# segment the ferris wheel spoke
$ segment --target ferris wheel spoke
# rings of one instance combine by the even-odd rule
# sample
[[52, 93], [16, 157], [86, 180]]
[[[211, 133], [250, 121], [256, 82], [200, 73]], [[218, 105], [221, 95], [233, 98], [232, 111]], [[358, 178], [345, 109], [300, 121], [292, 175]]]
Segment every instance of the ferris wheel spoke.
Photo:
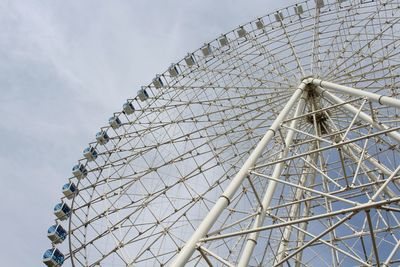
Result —
[[[316, 236], [316, 235], [309, 232], [295, 225], [291, 226], [294, 228], [305, 235], [306, 235], [313, 238], [312, 240], [302, 246], [297, 250], [293, 253], [283, 258], [279, 261], [281, 263], [288, 260], [288, 259], [293, 257], [297, 254], [301, 253], [300, 248], [304, 248], [307, 246], [311, 246], [313, 242], [317, 242], [321, 244], [325, 245], [329, 247], [335, 251], [353, 259], [354, 260], [362, 264], [365, 264], [365, 260], [364, 262], [359, 255], [350, 247], [345, 244], [343, 245], [349, 250], [347, 251], [343, 250], [336, 246], [335, 246], [329, 241]], [[276, 216], [274, 216], [275, 219], [281, 221], [281, 222], [285, 222], [285, 220]], [[346, 222], [342, 218], [338, 218], [338, 221], [342, 221], [343, 225]], [[275, 266], [279, 266], [278, 262]], [[351, 253], [347, 252], [350, 251]]]
[[[400, 53], [393, 53], [396, 52], [395, 48], [398, 42], [398, 38], [394, 41], [389, 42], [386, 47], [394, 46], [392, 50], [387, 51], [387, 53], [383, 55], [378, 55], [382, 52], [381, 49], [377, 48], [373, 51], [371, 51], [367, 54], [363, 54], [362, 50], [357, 52], [359, 59], [355, 60], [352, 66], [354, 68], [347, 68], [345, 74], [342, 70], [341, 72], [338, 71], [333, 74], [338, 77], [337, 82], [345, 82], [349, 84], [355, 84], [358, 82], [371, 82], [384, 80], [392, 78], [387, 75], [377, 77], [377, 76], [372, 74], [378, 73], [382, 71], [386, 71], [389, 73], [398, 68], [398, 64], [395, 64], [396, 61], [392, 60], [392, 64], [389, 69], [386, 66], [378, 68], [375, 62], [382, 62], [386, 60], [391, 57], [395, 57]], [[347, 81], [348, 77], [350, 77], [354, 80], [351, 81]], [[342, 77], [338, 76], [342, 73]], [[356, 78], [360, 78], [357, 81]], [[397, 76], [393, 74], [395, 77]], [[371, 50], [371, 48], [368, 49]], [[373, 61], [370, 60], [373, 59]]]
[[[352, 59], [359, 53], [364, 49], [367, 48], [372, 47], [372, 44], [378, 40], [377, 36], [378, 37], [382, 35], [392, 28], [389, 26], [386, 27], [382, 27], [379, 32], [380, 33], [375, 33], [374, 38], [369, 39], [367, 42], [361, 44], [360, 48], [356, 49], [351, 49], [352, 53], [342, 60], [338, 62], [335, 62], [335, 68], [333, 68], [333, 66], [329, 69], [327, 71], [324, 75], [324, 77], [329, 77], [334, 74], [333, 72], [338, 68], [339, 64], [343, 65], [349, 62], [350, 59]], [[355, 41], [358, 37], [357, 33], [348, 43], [347, 45], [343, 47], [340, 53], [345, 53], [353, 41]], [[366, 22], [365, 26], [368, 26], [368, 23], [371, 23], [376, 17], [379, 13], [378, 9]], [[394, 17], [390, 23], [387, 24], [389, 25], [392, 23], [396, 24], [399, 20], [398, 18]], [[357, 64], [357, 60], [355, 63]]]
[[[364, 152], [365, 155], [365, 149], [361, 149], [356, 143], [350, 143], [349, 147], [345, 146], [343, 147], [344, 149], [343, 151], [356, 163], [360, 166], [365, 170], [365, 172], [371, 181], [377, 181], [378, 179], [379, 178], [374, 175], [376, 174], [371, 173], [369, 168], [363, 163], [362, 165], [361, 161], [362, 157], [360, 158], [352, 151], [355, 150], [357, 154], [361, 152], [361, 156]], [[382, 165], [378, 162], [372, 161], [371, 163], [387, 174], [391, 174], [392, 173], [387, 167]], [[395, 195], [392, 190], [389, 189], [384, 192], [391, 197], [394, 197]], [[366, 139], [365, 142], [366, 143], [369, 139]], [[355, 180], [355, 176], [354, 175], [353, 181]], [[373, 158], [369, 156], [368, 156], [368, 158]]]

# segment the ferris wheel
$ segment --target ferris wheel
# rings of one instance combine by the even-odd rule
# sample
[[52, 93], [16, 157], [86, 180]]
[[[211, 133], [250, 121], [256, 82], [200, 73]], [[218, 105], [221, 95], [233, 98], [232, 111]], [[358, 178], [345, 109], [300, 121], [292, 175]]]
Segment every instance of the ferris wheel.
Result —
[[391, 266], [400, 264], [400, 152], [400, 98], [400, 1], [346, 0], [309, 0], [264, 16], [224, 34], [186, 56], [139, 90], [137, 96], [128, 99], [96, 135], [72, 170], [72, 174], [62, 189], [63, 196], [54, 209], [56, 220], [47, 233], [53, 247], [45, 252], [43, 260], [47, 266], [325, 266]]

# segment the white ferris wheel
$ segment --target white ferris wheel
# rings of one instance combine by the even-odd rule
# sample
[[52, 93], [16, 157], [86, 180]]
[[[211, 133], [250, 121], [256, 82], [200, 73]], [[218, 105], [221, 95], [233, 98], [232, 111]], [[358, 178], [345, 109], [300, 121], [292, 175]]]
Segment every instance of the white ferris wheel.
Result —
[[128, 99], [95, 136], [72, 171], [72, 175], [62, 189], [63, 196], [54, 209], [55, 223], [47, 232], [53, 246], [42, 257], [47, 266], [298, 266], [392, 266], [400, 264], [400, 156], [399, 152], [400, 132], [400, 0], [309, 0], [264, 16], [222, 35], [186, 56], [139, 90], [137, 96]]

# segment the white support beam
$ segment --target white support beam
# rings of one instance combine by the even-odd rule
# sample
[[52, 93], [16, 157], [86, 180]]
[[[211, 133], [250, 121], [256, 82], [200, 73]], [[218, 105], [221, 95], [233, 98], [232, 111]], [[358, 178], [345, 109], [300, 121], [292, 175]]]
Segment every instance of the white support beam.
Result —
[[400, 239], [396, 244], [396, 245], [391, 252], [384, 263], [383, 262], [383, 267], [388, 267], [390, 263], [390, 262], [395, 255], [397, 251], [400, 247]]
[[[256, 228], [261, 226], [264, 221], [266, 216], [266, 212], [269, 206], [273, 196], [280, 177], [285, 165], [285, 162], [281, 162], [275, 166], [272, 176], [269, 182], [260, 207], [260, 213], [256, 217], [253, 224], [252, 228]], [[238, 267], [245, 267], [249, 265], [249, 262], [252, 255], [258, 239], [259, 233], [256, 232], [251, 234], [247, 238], [246, 243], [239, 261]], [[294, 129], [296, 129], [299, 120], [292, 120], [289, 128], [286, 135], [285, 142], [285, 147], [280, 156], [280, 158], [284, 158], [288, 155], [289, 149], [293, 141], [294, 136], [296, 132]], [[306, 100], [307, 92], [304, 92], [297, 105], [296, 110], [293, 116], [295, 118], [301, 115], [304, 111]]]
[[400, 166], [398, 166], [394, 172], [391, 175], [385, 182], [371, 198], [371, 201], [375, 201], [378, 197], [381, 192], [384, 191], [388, 184], [393, 181], [393, 180], [397, 174], [400, 170]]
[[[255, 169], [263, 168], [264, 167], [274, 165], [280, 162], [291, 160], [293, 159], [302, 157], [308, 155], [308, 154], [317, 153], [321, 151], [328, 150], [336, 147], [340, 147], [344, 145], [351, 144], [358, 141], [370, 138], [376, 136], [384, 134], [387, 134], [391, 132], [400, 130], [400, 126], [397, 126], [397, 127], [369, 134], [349, 140], [319, 148], [319, 149], [310, 150], [310, 151], [303, 153], [301, 153], [281, 159], [280, 159], [263, 164], [257, 165]], [[390, 170], [389, 175], [392, 173]]]
[[[285, 253], [284, 253], [287, 249], [289, 242], [290, 236], [292, 232], [292, 226], [290, 225], [285, 227], [282, 235], [282, 239], [279, 245], [277, 254], [276, 255], [276, 261], [280, 261], [285, 257]], [[306, 164], [303, 166], [303, 170], [301, 176], [299, 180], [299, 185], [304, 187], [306, 183], [308, 176], [308, 172], [310, 168], [311, 167]], [[290, 207], [290, 210], [288, 218], [291, 220], [296, 217], [299, 211], [300, 205], [302, 203], [296, 203]], [[294, 199], [298, 200], [302, 198], [303, 190], [299, 188], [297, 188], [295, 192], [295, 196]], [[311, 161], [311, 163], [315, 163], [316, 158], [317, 154], [312, 154], [314, 155], [307, 155], [307, 158], [304, 160], [308, 162]], [[314, 173], [315, 175], [316, 171], [314, 168]]]
[[296, 184], [282, 180], [278, 179], [256, 172], [252, 171], [251, 173], [256, 175], [267, 179], [273, 181], [277, 183], [281, 183], [301, 190], [306, 191], [322, 196], [346, 203], [355, 206], [360, 204], [359, 202], [355, 202], [345, 198], [340, 197], [327, 193], [303, 186], [299, 184]]
[[[363, 261], [356, 256], [334, 245], [327, 241], [322, 238], [321, 237], [318, 241], [318, 242], [327, 246], [342, 254], [359, 262], [363, 265], [361, 266], [367, 266], [364, 261]], [[292, 225], [286, 227], [285, 230], [289, 227], [291, 228], [292, 227], [297, 230], [301, 233], [310, 237], [314, 238], [317, 236], [302, 228], [300, 223], [300, 226]], [[297, 257], [302, 254], [298, 252], [295, 256], [295, 266], [304, 266], [305, 264], [301, 262], [301, 257]], [[271, 217], [282, 222], [284, 222], [285, 221], [281, 218], [277, 216], [271, 215]], [[299, 247], [303, 247], [304, 242], [304, 238], [303, 238], [300, 246], [296, 246]], [[279, 261], [285, 256], [284, 253], [282, 258], [276, 257], [276, 260]]]
[[371, 101], [376, 102], [382, 105], [387, 105], [385, 106], [400, 108], [400, 100], [393, 97], [385, 96], [374, 93], [369, 92], [365, 90], [362, 90], [341, 85], [336, 84], [331, 82], [325, 81], [320, 80], [320, 79], [309, 78], [305, 80], [309, 81], [312, 84], [319, 86], [325, 89], [328, 89], [346, 94], [354, 96], [364, 97], [370, 100]]
[[215, 240], [228, 238], [236, 236], [240, 236], [246, 234], [274, 229], [284, 227], [290, 225], [298, 224], [304, 222], [308, 222], [336, 216], [357, 211], [365, 210], [375, 208], [379, 208], [385, 205], [396, 203], [400, 202], [400, 197], [395, 197], [397, 198], [387, 199], [375, 202], [369, 202], [353, 207], [339, 210], [327, 213], [317, 215], [305, 218], [298, 219], [290, 221], [283, 222], [260, 227], [252, 229], [245, 230], [224, 234], [209, 237], [201, 239], [202, 242], [207, 242]]
[[199, 246], [201, 247], [197, 248], [199, 249], [201, 253], [202, 252], [204, 252], [200, 254], [208, 254], [213, 257], [218, 261], [225, 265], [226, 266], [230, 267], [234, 267], [234, 265], [230, 263], [226, 260], [222, 258], [213, 252], [209, 250], [204, 247]]
[[375, 234], [373, 228], [373, 226], [370, 214], [370, 210], [366, 210], [366, 216], [368, 224], [369, 229], [370, 231], [370, 235], [372, 243], [372, 245], [375, 257], [376, 266], [379, 267], [380, 267], [380, 263], [379, 254], [377, 246], [377, 243], [375, 238]]
[[[317, 86], [316, 90], [320, 93], [322, 97], [324, 97], [337, 104], [343, 104], [343, 108], [354, 115], [358, 114], [358, 109], [353, 106], [354, 105], [349, 104], [345, 104], [345, 101], [338, 97]], [[389, 129], [389, 127], [376, 121], [369, 115], [364, 112], [360, 112], [358, 115], [358, 119], [359, 118], [365, 122], [372, 125], [373, 127], [381, 130], [385, 130]], [[400, 134], [397, 132], [390, 132], [386, 134], [399, 143], [400, 143]]]
[[[376, 182], [380, 179], [373, 173], [372, 173], [370, 169], [367, 165], [360, 161], [360, 157], [355, 154], [350, 148], [351, 148], [353, 144], [348, 144], [349, 147], [345, 146], [343, 146], [343, 150], [347, 156], [349, 156], [354, 162], [358, 162], [360, 167], [364, 170], [365, 174], [369, 179], [372, 182]], [[391, 198], [397, 197], [396, 196], [396, 194], [389, 188], [384, 188], [383, 190], [386, 195]], [[373, 186], [377, 189], [379, 188], [377, 186]], [[398, 182], [397, 179], [396, 182]]]
[[204, 253], [202, 249], [199, 249], [199, 251], [203, 258], [205, 260], [209, 267], [214, 267], [212, 263], [208, 258], [208, 257], [205, 252]]
[[[378, 122], [373, 118], [367, 114], [361, 111], [352, 105], [350, 104], [346, 104], [344, 100], [326, 91], [319, 87], [316, 87], [317, 91], [321, 94], [321, 96], [326, 98], [331, 101], [337, 104], [343, 104], [343, 108], [345, 109], [365, 122], [370, 124], [374, 127], [380, 130], [387, 130], [391, 128], [386, 125]], [[385, 166], [378, 162], [375, 158], [370, 156], [366, 153], [367, 160], [373, 165], [385, 174], [390, 176], [393, 172]], [[391, 138], [400, 144], [400, 134], [396, 131], [392, 131], [385, 133]], [[348, 144], [360, 153], [364, 153], [362, 148], [361, 148], [355, 143]], [[391, 190], [386, 190], [387, 195], [393, 196], [393, 194], [387, 192]], [[396, 185], [400, 185], [400, 181], [396, 181]]]
[[321, 240], [322, 237], [336, 228], [355, 215], [359, 211], [355, 211], [347, 215], [331, 226], [318, 235], [316, 236], [301, 247], [297, 248], [294, 252], [278, 262], [279, 263], [274, 264], [274, 267], [282, 266], [282, 264], [288, 260], [304, 250], [306, 248], [318, 240]]
[[306, 86], [306, 82], [302, 82], [295, 91], [282, 110], [265, 134], [254, 150], [238, 172], [210, 211], [192, 235], [185, 245], [172, 262], [171, 266], [178, 267], [183, 267], [190, 258], [196, 249], [198, 243], [207, 233], [221, 214], [226, 208], [248, 174], [249, 170], [254, 167], [257, 160], [261, 155], [265, 148], [274, 136], [277, 130], [279, 129], [282, 122], [284, 120], [305, 90]]
[[[377, 182], [380, 178], [373, 174], [367, 166], [362, 160], [365, 156], [366, 152], [365, 147], [368, 142], [368, 139], [365, 139], [364, 149], [360, 147], [355, 143], [351, 143], [342, 146], [344, 153], [352, 159], [357, 165], [357, 171], [360, 167], [364, 171], [365, 175], [369, 177], [370, 181]], [[374, 157], [368, 156], [368, 161], [370, 161], [377, 169], [381, 170], [384, 174], [391, 175], [392, 171], [385, 166], [378, 162]], [[384, 191], [386, 195], [392, 198], [397, 196], [390, 188], [385, 188]], [[334, 128], [338, 130], [334, 122], [331, 118], [329, 114], [327, 114], [329, 120]], [[341, 142], [347, 141], [346, 137], [341, 135]], [[356, 175], [354, 175], [351, 185], [353, 188], [356, 176]], [[354, 153], [352, 149], [357, 150], [358, 155]], [[356, 116], [358, 118], [359, 111]], [[397, 179], [395, 183], [398, 183]]]

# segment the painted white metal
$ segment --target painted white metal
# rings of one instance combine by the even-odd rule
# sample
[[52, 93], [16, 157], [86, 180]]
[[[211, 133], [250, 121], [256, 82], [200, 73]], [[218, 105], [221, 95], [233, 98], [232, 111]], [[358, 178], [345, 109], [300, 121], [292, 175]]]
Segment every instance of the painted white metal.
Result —
[[[367, 156], [369, 162], [385, 174], [388, 175], [392, 175], [392, 171], [390, 170], [379, 162], [373, 157], [367, 154], [364, 149], [360, 148], [356, 143], [348, 143], [350, 144], [343, 145], [342, 148], [346, 155], [350, 157], [354, 162], [358, 162], [358, 166], [363, 169], [369, 179], [374, 182], [378, 181], [380, 179], [375, 174], [371, 172], [370, 168], [362, 161], [363, 157]], [[354, 116], [352, 123], [353, 123], [355, 118], [359, 117], [361, 109], [354, 113], [357, 109], [350, 104], [345, 104], [349, 106], [349, 110]], [[392, 197], [396, 197], [396, 194], [389, 188], [385, 188], [384, 191], [387, 196]], [[323, 92], [328, 94], [332, 97], [331, 100], [344, 102], [343, 100], [326, 92]], [[346, 142], [346, 132], [344, 135], [340, 135], [341, 137], [341, 142]], [[327, 115], [331, 122], [334, 127], [336, 128], [336, 126], [328, 114]], [[350, 186], [354, 186], [354, 181], [356, 177], [354, 177]], [[363, 117], [368, 119], [368, 115], [364, 113]], [[378, 124], [388, 129], [389, 127], [382, 125], [384, 124]], [[353, 150], [355, 150], [360, 156], [356, 155]], [[347, 133], [350, 128], [346, 130]], [[364, 143], [367, 144], [368, 140]], [[394, 181], [397, 183], [400, 181]], [[395, 132], [389, 132], [392, 133], [397, 133]], [[337, 131], [339, 129], [334, 129]]]
[[210, 255], [220, 262], [225, 266], [232, 267], [234, 267], [234, 265], [230, 263], [213, 252], [209, 250], [206, 248], [200, 246], [198, 249], [203, 252]]
[[[323, 236], [332, 231], [343, 223], [349, 219], [357, 213], [357, 211], [355, 211], [348, 214], [346, 215], [333, 225], [324, 230], [324, 231], [317, 236], [316, 236], [312, 239], [302, 246], [298, 248], [292, 253], [284, 258], [274, 265], [274, 267], [282, 266], [283, 263], [292, 257], [293, 257], [301, 252], [306, 248], [318, 240], [320, 240]], [[364, 266], [369, 266], [366, 262], [362, 262]]]
[[294, 224], [298, 224], [303, 222], [307, 222], [335, 216], [340, 215], [347, 213], [381, 207], [387, 204], [395, 203], [400, 201], [400, 197], [395, 197], [397, 198], [388, 199], [374, 202], [370, 202], [359, 205], [354, 207], [343, 209], [338, 210], [331, 212], [294, 220], [260, 227], [251, 229], [234, 232], [231, 233], [218, 235], [201, 239], [200, 242], [208, 242], [214, 240], [228, 238], [235, 236], [239, 236], [256, 232], [259, 232], [268, 230], [282, 227]]
[[318, 79], [307, 79], [311, 83], [317, 86], [319, 86], [326, 89], [330, 89], [339, 92], [347, 94], [354, 96], [364, 97], [374, 102], [376, 102], [382, 105], [384, 105], [392, 107], [400, 108], [400, 100], [392, 97], [380, 95], [378, 94], [369, 92], [365, 90], [362, 90], [349, 87]]
[[[278, 183], [277, 181], [281, 174], [284, 167], [285, 162], [281, 162], [275, 166], [274, 171], [263, 198], [259, 213], [256, 217], [254, 222], [252, 228], [256, 228], [261, 226], [265, 220], [266, 212], [268, 208]], [[244, 248], [237, 267], [243, 267], [248, 266], [251, 257], [255, 247], [256, 246], [259, 233], [251, 233], [247, 238], [246, 244]], [[285, 148], [282, 152], [280, 158], [286, 157], [289, 151], [289, 148], [292, 144], [295, 133], [292, 129], [297, 127], [298, 120], [292, 120], [285, 139]], [[307, 92], [304, 92], [297, 105], [297, 107], [293, 117], [298, 117], [303, 113], [305, 104], [307, 99]]]
[[395, 255], [400, 246], [400, 239], [396, 244], [396, 245], [391, 252], [384, 263], [383, 264], [382, 266], [384, 267], [388, 267], [390, 263], [390, 262]]
[[[338, 104], [343, 104], [343, 107], [345, 109], [349, 112], [355, 115], [358, 113], [358, 109], [353, 106], [354, 105], [348, 104], [344, 104], [345, 103], [343, 100], [327, 91], [322, 89], [321, 87], [316, 87], [317, 91], [324, 97]], [[381, 130], [386, 130], [390, 128], [388, 127], [383, 124], [377, 122], [369, 115], [364, 112], [360, 112], [358, 116], [360, 119], [370, 124], [374, 127]], [[400, 143], [400, 134], [397, 132], [390, 132], [386, 134], [395, 140]], [[357, 89], [352, 89], [355, 90]], [[362, 90], [357, 90], [360, 91]]]
[[178, 267], [184, 266], [192, 255], [200, 239], [204, 237], [215, 222], [224, 209], [228, 206], [230, 201], [248, 174], [250, 168], [252, 168], [268, 143], [272, 139], [276, 132], [280, 127], [281, 122], [286, 118], [293, 106], [303, 93], [307, 83], [302, 82], [295, 91], [292, 96], [284, 107], [259, 143], [233, 179], [232, 181], [199, 226], [177, 256], [175, 258], [171, 266]]
[[[364, 112], [360, 112], [357, 108], [350, 104], [344, 104], [346, 102], [339, 97], [324, 90], [320, 87], [316, 87], [317, 91], [324, 97], [337, 104], [343, 104], [343, 107], [345, 109], [352, 114], [356, 116], [367, 123], [371, 124], [374, 127], [381, 130], [387, 130], [391, 128], [388, 126], [375, 120], [369, 115]], [[368, 161], [376, 167], [386, 175], [391, 175], [393, 172], [381, 163], [377, 161], [373, 156], [367, 155]], [[386, 134], [400, 144], [400, 134], [396, 131], [391, 131]], [[362, 153], [362, 149], [356, 144], [349, 144], [349, 146], [353, 148], [360, 153]], [[392, 190], [387, 188], [385, 191], [386, 194], [393, 197], [395, 195]], [[374, 180], [376, 180], [373, 174], [367, 175]], [[400, 181], [396, 181], [396, 184], [400, 185]], [[364, 169], [369, 169], [364, 165], [363, 163]]]
[[[286, 227], [285, 227], [282, 235], [282, 239], [279, 245], [277, 253], [276, 258], [277, 261], [281, 261], [284, 257], [285, 256], [284, 252], [285, 252], [288, 246], [289, 240], [292, 230], [292, 226], [290, 225]], [[303, 172], [300, 178], [299, 183], [300, 186], [304, 186], [308, 177], [308, 173], [307, 173], [310, 167], [306, 165], [304, 165], [303, 170]], [[291, 205], [289, 215], [289, 220], [296, 217], [297, 214], [299, 210], [300, 204], [301, 203], [297, 203], [293, 205]], [[303, 194], [303, 190], [301, 188], [297, 188], [296, 191], [295, 195], [295, 199], [301, 199], [301, 195]], [[316, 154], [312, 154], [314, 155], [308, 155], [306, 158], [307, 162], [308, 161], [314, 162], [316, 158]]]
[[388, 179], [386, 179], [385, 183], [379, 188], [371, 198], [371, 201], [375, 201], [379, 195], [395, 177], [396, 175], [400, 170], [400, 166], [396, 168], [396, 169], [391, 175]]

